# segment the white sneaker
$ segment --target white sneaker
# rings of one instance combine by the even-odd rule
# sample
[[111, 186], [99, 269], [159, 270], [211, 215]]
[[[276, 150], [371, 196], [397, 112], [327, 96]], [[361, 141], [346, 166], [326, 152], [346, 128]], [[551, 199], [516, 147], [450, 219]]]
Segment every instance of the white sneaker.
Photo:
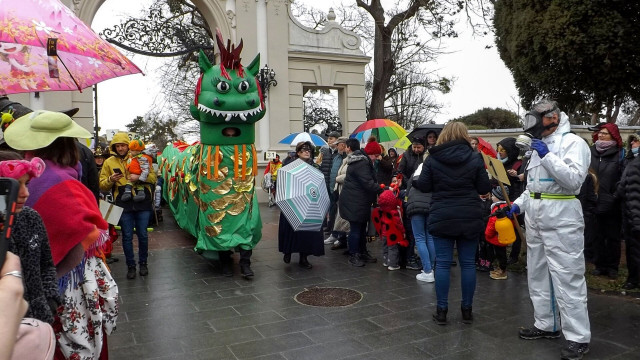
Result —
[[425, 273], [423, 269], [419, 274], [415, 275], [417, 280], [425, 282], [430, 283], [434, 282], [435, 280], [434, 272], [432, 271], [428, 273]]
[[400, 268], [400, 266], [389, 266], [386, 268], [390, 271], [393, 271], [401, 269]]
[[338, 241], [338, 239], [332, 235], [331, 235], [326, 239], [324, 240], [324, 244], [327, 245], [334, 244], [334, 242]]

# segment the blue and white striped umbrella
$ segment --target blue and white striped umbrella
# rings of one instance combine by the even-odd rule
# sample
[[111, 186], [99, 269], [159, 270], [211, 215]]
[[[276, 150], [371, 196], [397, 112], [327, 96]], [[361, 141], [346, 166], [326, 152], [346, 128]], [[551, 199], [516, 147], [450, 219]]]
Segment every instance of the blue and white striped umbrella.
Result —
[[322, 224], [329, 207], [330, 203], [329, 197], [325, 183], [324, 176], [321, 172], [302, 160], [298, 159], [287, 165], [279, 169], [277, 173], [277, 180], [276, 203], [292, 227], [294, 231], [317, 231], [321, 230]]
[[287, 144], [291, 146], [294, 146], [301, 142], [309, 141], [316, 146], [326, 145], [327, 143], [323, 138], [317, 135], [304, 132], [297, 133], [292, 133], [278, 142], [282, 144]]

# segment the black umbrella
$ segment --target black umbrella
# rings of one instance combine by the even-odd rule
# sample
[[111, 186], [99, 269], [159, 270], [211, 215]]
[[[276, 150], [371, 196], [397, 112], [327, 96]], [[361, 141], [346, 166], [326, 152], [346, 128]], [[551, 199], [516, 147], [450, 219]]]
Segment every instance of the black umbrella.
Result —
[[429, 132], [435, 132], [438, 137], [444, 126], [443, 124], [422, 124], [413, 129], [407, 136], [408, 139], [412, 141], [416, 139], [420, 139], [424, 142]]

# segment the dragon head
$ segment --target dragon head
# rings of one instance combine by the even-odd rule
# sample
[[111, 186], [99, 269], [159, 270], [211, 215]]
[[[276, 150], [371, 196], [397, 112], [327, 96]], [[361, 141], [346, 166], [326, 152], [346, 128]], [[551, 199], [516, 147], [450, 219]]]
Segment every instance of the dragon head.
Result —
[[230, 44], [229, 40], [224, 48], [221, 34], [218, 29], [216, 39], [220, 52], [220, 65], [212, 65], [204, 52], [200, 51], [199, 60], [201, 75], [196, 86], [194, 102], [190, 106], [191, 115], [201, 123], [201, 140], [202, 144], [219, 145], [250, 144], [255, 142], [255, 123], [263, 117], [266, 111], [263, 95], [257, 79], [260, 62], [260, 54], [256, 56], [249, 66], [245, 68], [240, 63], [240, 54], [243, 45], [241, 41], [237, 48]]

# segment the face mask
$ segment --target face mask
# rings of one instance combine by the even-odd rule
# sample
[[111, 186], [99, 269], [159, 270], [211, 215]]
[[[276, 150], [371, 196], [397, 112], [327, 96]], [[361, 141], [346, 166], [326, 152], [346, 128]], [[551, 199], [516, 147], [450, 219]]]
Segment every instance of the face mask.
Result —
[[557, 127], [560, 123], [552, 123], [546, 126], [543, 125], [542, 120], [546, 115], [556, 110], [555, 106], [553, 109], [545, 111], [541, 113], [534, 112], [530, 112], [525, 115], [524, 122], [524, 130], [526, 134], [533, 138], [542, 139], [542, 133], [547, 130]]
[[634, 148], [631, 149], [634, 156], [634, 157], [638, 155], [640, 150], [640, 148], [638, 147]]
[[499, 158], [498, 158], [503, 164], [507, 162], [508, 160], [508, 158], [503, 159]]

